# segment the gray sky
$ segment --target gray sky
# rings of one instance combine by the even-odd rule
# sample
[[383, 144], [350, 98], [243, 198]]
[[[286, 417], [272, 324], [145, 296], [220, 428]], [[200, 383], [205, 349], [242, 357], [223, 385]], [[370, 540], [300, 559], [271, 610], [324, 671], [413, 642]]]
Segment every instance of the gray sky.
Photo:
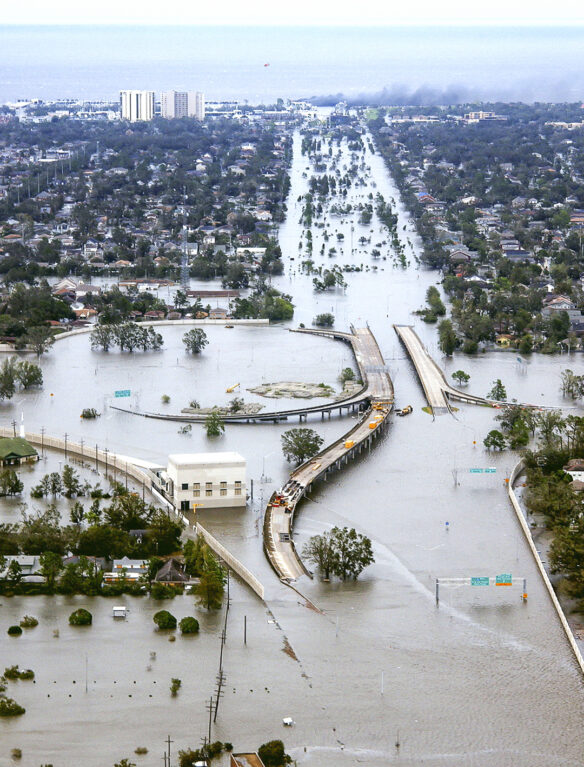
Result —
[[409, 3], [398, 0], [370, 0], [365, 5], [345, 0], [295, 0], [291, 2], [279, 2], [272, 0], [254, 0], [246, 4], [238, 0], [216, 0], [210, 4], [188, 0], [166, 0], [162, 3], [146, 2], [142, 0], [100, 0], [96, 3], [85, 3], [78, 0], [29, 0], [19, 3], [3, 1], [2, 24], [149, 24], [322, 25], [368, 26], [391, 25], [503, 24], [508, 25], [584, 25], [584, 4], [579, 0], [568, 0], [555, 4], [542, 0], [491, 0], [481, 3], [473, 3], [468, 0], [419, 0]]

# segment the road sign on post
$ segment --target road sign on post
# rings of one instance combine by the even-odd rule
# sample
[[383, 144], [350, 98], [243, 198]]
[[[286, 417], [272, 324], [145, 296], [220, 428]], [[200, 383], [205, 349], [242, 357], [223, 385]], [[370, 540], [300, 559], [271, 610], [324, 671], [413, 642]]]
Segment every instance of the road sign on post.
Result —
[[116, 398], [129, 397], [131, 396], [131, 390], [116, 390], [115, 392], [115, 396]]
[[501, 574], [496, 576], [495, 581], [495, 586], [512, 586], [512, 574]]
[[480, 576], [482, 577], [471, 577], [471, 586], [489, 586], [490, 582], [490, 578], [488, 577], [484, 577]]

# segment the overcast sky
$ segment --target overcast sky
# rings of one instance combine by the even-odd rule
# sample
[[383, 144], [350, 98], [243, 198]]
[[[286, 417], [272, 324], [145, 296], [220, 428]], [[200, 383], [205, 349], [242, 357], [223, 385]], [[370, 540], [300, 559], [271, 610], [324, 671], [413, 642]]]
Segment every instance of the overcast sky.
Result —
[[468, 0], [419, 0], [407, 3], [400, 0], [370, 0], [366, 4], [339, 0], [255, 0], [245, 3], [240, 0], [215, 0], [207, 3], [195, 0], [166, 0], [162, 3], [149, 3], [142, 0], [100, 0], [96, 3], [86, 3], [79, 0], [26, 0], [20, 4], [3, 0], [2, 5], [2, 24], [153, 24], [318, 25], [345, 25], [349, 26], [474, 24], [535, 25], [584, 25], [584, 3], [580, 0], [565, 0], [557, 4], [542, 0], [492, 0], [482, 3], [473, 3]]

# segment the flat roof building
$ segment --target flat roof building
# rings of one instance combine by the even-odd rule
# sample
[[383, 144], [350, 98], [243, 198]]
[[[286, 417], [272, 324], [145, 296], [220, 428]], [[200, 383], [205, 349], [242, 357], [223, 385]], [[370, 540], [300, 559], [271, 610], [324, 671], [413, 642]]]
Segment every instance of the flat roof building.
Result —
[[246, 459], [236, 452], [211, 453], [175, 454], [169, 455], [167, 469], [159, 474], [161, 484], [160, 488], [177, 510], [186, 511], [198, 508], [246, 507]]

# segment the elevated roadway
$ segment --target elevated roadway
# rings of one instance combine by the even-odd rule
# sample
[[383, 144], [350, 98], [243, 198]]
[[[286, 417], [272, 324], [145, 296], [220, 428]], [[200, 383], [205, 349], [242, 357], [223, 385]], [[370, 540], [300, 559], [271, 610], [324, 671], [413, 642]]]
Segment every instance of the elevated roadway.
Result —
[[429, 354], [413, 327], [408, 325], [393, 325], [413, 364], [425, 394], [428, 404], [434, 415], [452, 412], [450, 400], [453, 399], [473, 404], [492, 406], [498, 406], [502, 404], [491, 400], [462, 392], [448, 383], [443, 372]]
[[303, 563], [295, 547], [293, 536], [294, 515], [298, 503], [317, 479], [327, 479], [328, 474], [340, 468], [364, 449], [370, 449], [373, 442], [384, 430], [393, 407], [393, 386], [377, 343], [369, 328], [352, 329], [352, 334], [341, 334], [334, 331], [308, 331], [336, 337], [343, 336], [351, 341], [367, 395], [368, 407], [357, 423], [345, 434], [312, 458], [295, 469], [282, 489], [272, 495], [266, 509], [264, 520], [264, 548], [271, 564], [281, 580], [288, 582], [294, 581], [305, 574], [311, 575]]
[[[363, 384], [359, 391], [347, 397], [331, 402], [276, 411], [260, 412], [253, 414], [238, 413], [221, 415], [221, 419], [226, 423], [236, 423], [245, 424], [261, 422], [281, 422], [297, 416], [300, 422], [308, 419], [308, 415], [320, 415], [322, 420], [327, 413], [329, 418], [336, 412], [341, 416], [344, 410], [348, 413], [361, 411], [368, 406], [372, 397], [382, 386], [381, 379], [384, 374], [384, 364], [379, 363], [381, 357], [375, 339], [368, 328], [358, 329], [353, 328], [351, 333], [332, 330], [302, 329], [294, 330], [290, 332], [307, 333], [341, 341], [351, 345]], [[208, 414], [187, 413], [170, 414], [142, 411], [118, 405], [109, 404], [112, 409], [148, 418], [189, 423], [204, 423]]]

